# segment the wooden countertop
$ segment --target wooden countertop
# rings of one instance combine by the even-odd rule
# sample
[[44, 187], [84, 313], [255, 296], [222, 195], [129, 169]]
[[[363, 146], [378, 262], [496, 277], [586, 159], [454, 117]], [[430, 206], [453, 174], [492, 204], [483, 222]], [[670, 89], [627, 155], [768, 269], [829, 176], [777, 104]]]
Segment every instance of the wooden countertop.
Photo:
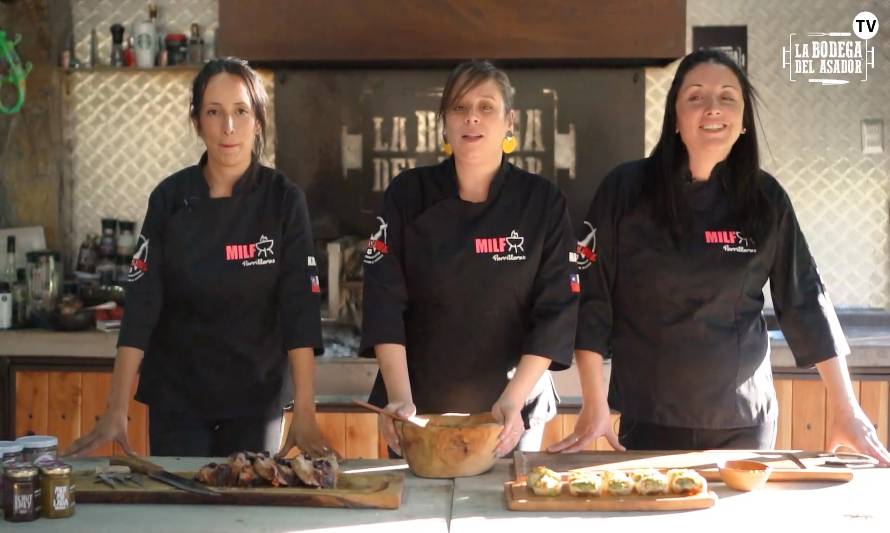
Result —
[[[0, 357], [31, 357], [114, 358], [116, 351], [117, 334], [94, 330], [79, 332], [62, 332], [34, 329], [0, 331]], [[890, 367], [890, 322], [886, 325], [845, 326], [844, 331], [852, 350], [847, 362], [850, 367]], [[778, 331], [770, 331], [770, 338], [772, 367], [777, 368], [794, 368], [794, 360], [785, 340]], [[319, 365], [330, 364], [376, 365], [375, 360], [355, 357], [321, 357], [317, 359]]]
[[[70, 359], [87, 359], [110, 366], [116, 350], [117, 334], [97, 331], [67, 332], [27, 329], [23, 330], [0, 331], [0, 358], [11, 358], [19, 363], [27, 363], [33, 360], [40, 367], [45, 362], [63, 366]], [[316, 382], [317, 402], [322, 410], [342, 410], [348, 406], [353, 398], [366, 399], [378, 371], [376, 360], [356, 357], [318, 357], [316, 361]], [[846, 327], [845, 331], [852, 348], [852, 353], [848, 358], [848, 365], [855, 373], [890, 373], [890, 326], [870, 325]], [[574, 364], [569, 370], [553, 373], [562, 408], [572, 410], [580, 406], [581, 390], [576, 368]], [[771, 340], [771, 362], [776, 373], [815, 373], [814, 369], [804, 370], [796, 369], [792, 355], [784, 339], [773, 334]], [[604, 370], [604, 381], [608, 381], [611, 367], [608, 363]]]

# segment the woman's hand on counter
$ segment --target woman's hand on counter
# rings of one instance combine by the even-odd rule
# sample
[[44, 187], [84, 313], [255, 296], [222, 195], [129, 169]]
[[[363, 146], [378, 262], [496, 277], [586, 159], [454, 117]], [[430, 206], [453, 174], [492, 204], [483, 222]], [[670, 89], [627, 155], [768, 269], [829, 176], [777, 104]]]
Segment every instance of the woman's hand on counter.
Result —
[[574, 431], [564, 439], [548, 447], [547, 451], [553, 453], [559, 452], [570, 453], [583, 450], [592, 442], [601, 437], [605, 437], [609, 443], [615, 450], [624, 451], [625, 449], [619, 442], [613, 430], [608, 404], [604, 402], [597, 402], [593, 404], [585, 402], [582, 406]]
[[88, 454], [97, 448], [109, 442], [117, 443], [127, 455], [134, 455], [128, 441], [128, 417], [126, 411], [118, 411], [108, 410], [101, 416], [92, 431], [74, 442], [63, 452], [64, 456], [80, 457]]
[[[388, 446], [394, 451], [400, 455], [402, 455], [400, 443], [400, 439], [394, 427], [393, 419], [387, 416], [378, 415], [378, 429], [383, 436]], [[389, 412], [394, 413], [406, 418], [415, 416], [417, 412], [416, 406], [410, 401], [396, 401], [388, 404], [384, 409]]]
[[828, 430], [827, 450], [834, 452], [840, 447], [844, 446], [874, 458], [883, 466], [890, 466], [890, 454], [880, 441], [876, 432], [874, 426], [858, 404], [854, 402], [849, 405], [843, 406], [835, 406], [832, 418], [832, 423]]
[[591, 442], [600, 437], [605, 437], [609, 443], [615, 450], [624, 451], [625, 449], [619, 442], [613, 429], [603, 376], [603, 356], [599, 353], [587, 350], [576, 350], [575, 355], [583, 397], [582, 408], [574, 430], [570, 435], [561, 441], [550, 446], [546, 451], [553, 452], [575, 452], [585, 449]]
[[338, 452], [331, 448], [322, 434], [317, 422], [314, 412], [302, 414], [295, 411], [295, 414], [286, 437], [285, 442], [278, 455], [285, 455], [295, 447], [313, 457], [318, 457], [327, 455], [333, 453], [339, 458], [341, 458]]
[[831, 407], [832, 423], [827, 429], [827, 450], [834, 452], [841, 446], [846, 446], [860, 453], [873, 457], [883, 466], [890, 466], [890, 454], [880, 441], [872, 423], [863, 411], [856, 398], [849, 375], [845, 356], [829, 358], [815, 365], [824, 384]]

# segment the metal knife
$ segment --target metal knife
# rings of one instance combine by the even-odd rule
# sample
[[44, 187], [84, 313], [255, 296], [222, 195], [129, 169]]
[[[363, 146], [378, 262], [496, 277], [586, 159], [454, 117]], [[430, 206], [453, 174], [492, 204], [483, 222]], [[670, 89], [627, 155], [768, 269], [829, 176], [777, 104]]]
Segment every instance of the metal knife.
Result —
[[784, 454], [801, 469], [807, 469], [806, 465], [798, 456], [796, 452], [791, 451]]
[[182, 490], [199, 494], [210, 496], [219, 496], [220, 493], [192, 480], [187, 479], [167, 471], [160, 466], [135, 456], [125, 456], [114, 456], [110, 460], [111, 465], [124, 465], [129, 466], [132, 471], [142, 473], [150, 478]]

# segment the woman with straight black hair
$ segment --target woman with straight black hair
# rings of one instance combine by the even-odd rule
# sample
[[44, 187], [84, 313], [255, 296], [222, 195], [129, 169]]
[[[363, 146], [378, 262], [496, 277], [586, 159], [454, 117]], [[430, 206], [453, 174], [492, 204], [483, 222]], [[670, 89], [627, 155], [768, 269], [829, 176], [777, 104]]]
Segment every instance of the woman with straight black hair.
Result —
[[[772, 448], [775, 444], [778, 409], [772, 377], [762, 288], [769, 282], [776, 315], [799, 368], [816, 366], [828, 393], [832, 424], [828, 429], [828, 449], [846, 445], [890, 465], [890, 457], [856, 400], [844, 358], [850, 351], [788, 197], [776, 179], [760, 168], [755, 120], [755, 93], [745, 74], [723, 53], [699, 50], [683, 58], [668, 93], [661, 138], [649, 158], [620, 165], [606, 177], [595, 195], [585, 224], [588, 230], [579, 244], [582, 291], [575, 351], [585, 401], [574, 432], [550, 451], [576, 451], [602, 435], [616, 448], [647, 449]], [[613, 360], [607, 400], [602, 377], [603, 358]], [[609, 406], [622, 413], [617, 440], [610, 425]]]

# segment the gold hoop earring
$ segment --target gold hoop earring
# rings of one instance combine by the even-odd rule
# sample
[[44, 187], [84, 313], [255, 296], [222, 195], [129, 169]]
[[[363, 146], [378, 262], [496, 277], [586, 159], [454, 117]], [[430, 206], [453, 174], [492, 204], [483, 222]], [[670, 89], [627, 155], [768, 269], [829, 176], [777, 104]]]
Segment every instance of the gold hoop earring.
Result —
[[444, 139], [444, 141], [441, 150], [444, 155], [448, 157], [449, 157], [453, 154], [453, 150], [450, 144], [447, 140], [448, 139]]
[[514, 136], [512, 131], [507, 131], [506, 135], [502, 143], [502, 149], [504, 153], [509, 154], [515, 151], [518, 146], [518, 142]]

